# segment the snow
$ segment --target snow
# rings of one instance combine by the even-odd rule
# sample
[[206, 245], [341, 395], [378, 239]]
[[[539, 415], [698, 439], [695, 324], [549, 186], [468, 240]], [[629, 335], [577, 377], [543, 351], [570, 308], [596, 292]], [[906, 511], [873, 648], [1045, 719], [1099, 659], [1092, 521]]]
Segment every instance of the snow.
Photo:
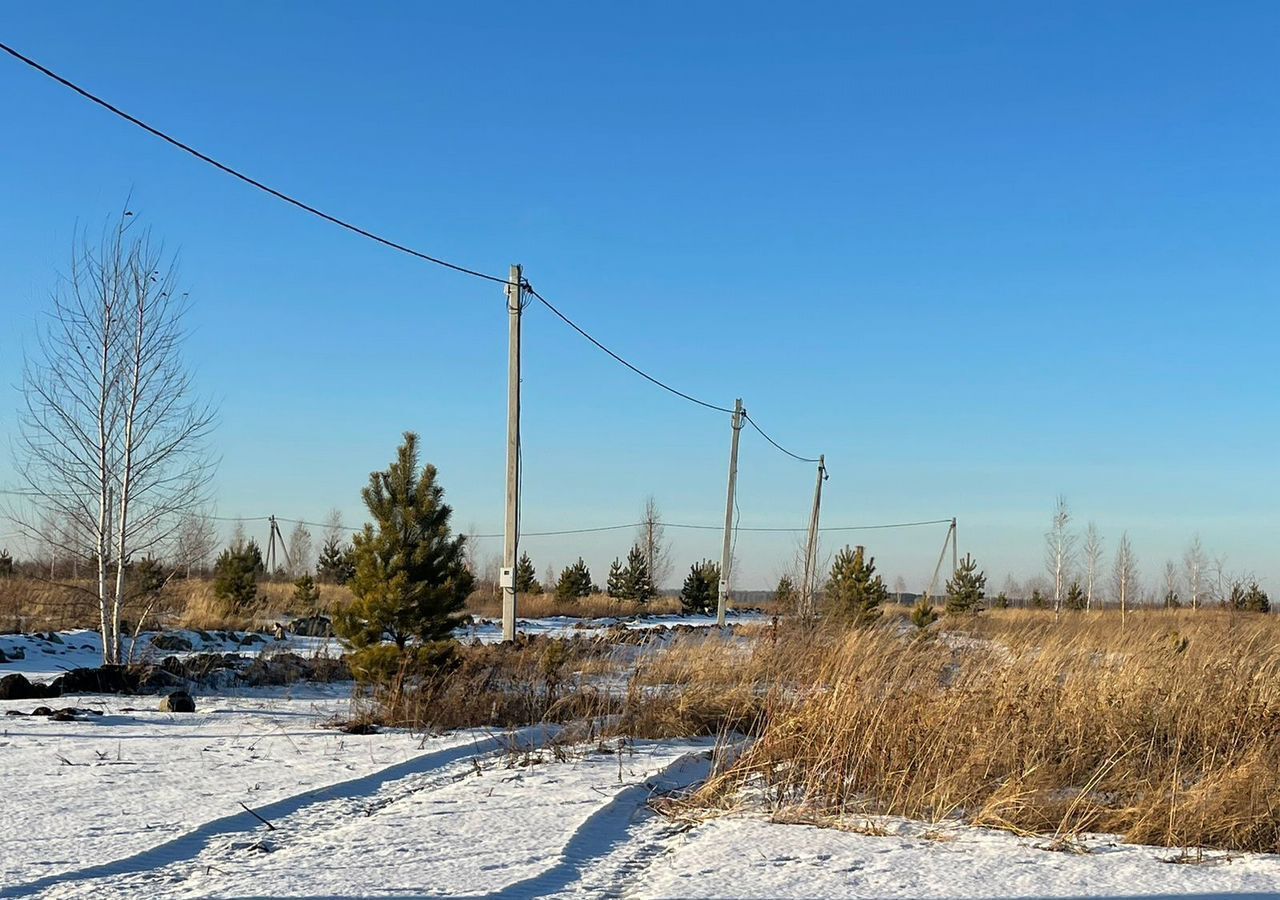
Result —
[[[104, 709], [105, 715], [65, 723], [25, 716], [0, 719], [0, 897], [486, 896], [497, 897], [1033, 897], [1169, 895], [1208, 896], [1273, 895], [1280, 883], [1280, 856], [1209, 854], [1205, 864], [1171, 864], [1175, 851], [1119, 844], [1102, 836], [1088, 836], [1086, 855], [1042, 850], [1043, 842], [980, 829], [886, 822], [887, 836], [770, 822], [762, 813], [744, 812], [694, 823], [663, 818], [647, 806], [653, 794], [689, 788], [706, 775], [712, 763], [708, 741], [663, 741], [544, 747], [547, 732], [535, 727], [510, 735], [473, 729], [426, 739], [400, 731], [353, 736], [320, 726], [345, 709], [347, 685], [258, 690], [198, 697], [196, 715], [161, 714], [154, 698], [64, 697], [58, 703]], [[35, 704], [9, 701], [0, 708], [26, 709]], [[272, 823], [271, 830], [240, 803]]]
[[[30, 680], [47, 681], [73, 668], [101, 666], [102, 662], [101, 637], [97, 631], [73, 630], [52, 633], [54, 640], [42, 634], [0, 634], [0, 651], [6, 659], [0, 663], [0, 676], [19, 672]], [[130, 640], [124, 641], [124, 654], [137, 662], [156, 663], [168, 656], [187, 657], [197, 653], [236, 653], [250, 658], [265, 652], [293, 652], [307, 657], [324, 653], [336, 658], [343, 652], [340, 643], [334, 639], [289, 635], [282, 642], [251, 632], [197, 632], [189, 630], [174, 630], [162, 633], [167, 637], [179, 637], [191, 643], [191, 651], [174, 651], [152, 646], [161, 633], [141, 634], [135, 648]]]
[[[0, 714], [44, 705], [102, 710], [67, 722], [25, 715], [0, 717], [0, 897], [162, 898], [271, 896], [670, 897], [963, 897], [1280, 896], [1280, 855], [1206, 853], [1201, 861], [1177, 865], [1178, 850], [1127, 845], [1105, 835], [1084, 836], [1085, 854], [1051, 851], [1045, 841], [969, 827], [886, 820], [860, 832], [772, 822], [764, 810], [749, 808], [696, 822], [665, 818], [650, 809], [652, 796], [694, 787], [711, 770], [713, 746], [706, 740], [622, 742], [551, 747], [552, 728], [533, 727], [507, 733], [475, 729], [428, 737], [397, 730], [352, 736], [328, 726], [348, 711], [352, 684], [196, 692], [196, 714], [160, 713], [158, 696], [65, 696], [53, 701], [0, 701]], [[0, 664], [0, 675], [14, 671], [41, 678], [100, 660], [96, 634], [70, 631], [57, 640], [0, 634], [0, 651], [24, 650], [27, 658]], [[240, 636], [182, 634], [200, 650], [254, 654], [270, 648], [308, 654], [338, 651], [330, 640], [299, 637], [240, 646]], [[526, 631], [550, 635], [597, 633], [613, 626], [709, 625], [702, 617], [655, 617], [628, 621], [530, 620]], [[138, 648], [139, 658], [169, 656], [145, 635]], [[462, 636], [488, 640], [493, 623], [479, 623]]]
[[[715, 616], [699, 615], [653, 615], [655, 616], [587, 618], [560, 616], [531, 619], [517, 618], [517, 631], [523, 635], [552, 637], [597, 636], [619, 627], [629, 630], [655, 630], [666, 628], [688, 627], [710, 629], [717, 624]], [[496, 643], [502, 640], [501, 621], [495, 619], [479, 618], [471, 625], [460, 628], [454, 633], [457, 638], [464, 641], [478, 640], [483, 643]], [[770, 617], [759, 612], [738, 612], [730, 611], [725, 618], [729, 625], [768, 622]]]

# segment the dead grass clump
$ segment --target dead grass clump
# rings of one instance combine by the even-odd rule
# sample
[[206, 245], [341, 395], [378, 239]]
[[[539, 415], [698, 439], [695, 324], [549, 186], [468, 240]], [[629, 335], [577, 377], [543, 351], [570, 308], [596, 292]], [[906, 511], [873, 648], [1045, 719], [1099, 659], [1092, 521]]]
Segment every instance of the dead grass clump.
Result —
[[799, 806], [826, 815], [851, 818], [888, 814], [933, 821], [955, 818], [1069, 842], [1083, 831], [1109, 831], [1146, 843], [1276, 852], [1280, 845], [1280, 630], [1269, 617], [1201, 611], [1181, 616], [1135, 615], [1124, 630], [1107, 614], [1053, 617], [996, 616], [965, 623], [928, 642], [910, 641], [890, 626], [853, 630], [831, 645], [814, 644], [794, 658], [795, 673], [778, 673], [791, 688], [769, 692], [760, 737], [735, 765], [702, 788], [700, 801], [728, 805], [743, 788], [761, 789], [776, 807]]
[[[604, 594], [594, 594], [581, 598], [561, 600], [551, 593], [519, 595], [519, 616], [526, 618], [543, 618], [557, 616], [582, 618], [631, 617], [643, 615], [673, 615], [682, 612], [679, 597], [658, 597], [646, 603], [616, 599]], [[467, 600], [466, 610], [474, 616], [499, 617], [502, 612], [502, 598], [491, 591], [475, 591]]]
[[555, 722], [597, 718], [615, 711], [617, 704], [607, 694], [586, 684], [576, 673], [577, 662], [598, 652], [590, 642], [532, 638], [510, 644], [465, 646], [449, 641], [403, 650], [385, 644], [355, 653], [350, 665], [360, 683], [356, 704], [359, 713], [380, 724], [428, 730], [483, 726], [509, 727], [546, 721]]

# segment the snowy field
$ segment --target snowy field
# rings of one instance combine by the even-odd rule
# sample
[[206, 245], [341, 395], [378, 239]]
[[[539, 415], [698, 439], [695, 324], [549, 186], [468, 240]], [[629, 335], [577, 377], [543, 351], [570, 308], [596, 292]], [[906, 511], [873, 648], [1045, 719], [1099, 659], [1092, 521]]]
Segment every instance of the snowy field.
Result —
[[[101, 710], [70, 721], [5, 715], [0, 722], [0, 898], [340, 897], [971, 897], [1280, 896], [1280, 856], [1209, 853], [1196, 863], [1175, 862], [1177, 851], [1117, 844], [1101, 835], [1086, 838], [1087, 853], [1054, 852], [1044, 841], [977, 829], [888, 821], [865, 833], [775, 823], [750, 810], [698, 822], [668, 820], [648, 808], [652, 796], [693, 786], [710, 771], [711, 747], [707, 741], [617, 742], [551, 749], [542, 727], [505, 733], [471, 730], [427, 738], [396, 730], [355, 736], [327, 726], [347, 710], [350, 683], [196, 694], [196, 714], [161, 713], [158, 696], [77, 696], [48, 701], [0, 701], [0, 711], [28, 712], [41, 703]], [[0, 665], [0, 674], [19, 670], [40, 678], [92, 660], [89, 640], [62, 634], [64, 649]], [[293, 638], [291, 649], [315, 652], [322, 640]]]

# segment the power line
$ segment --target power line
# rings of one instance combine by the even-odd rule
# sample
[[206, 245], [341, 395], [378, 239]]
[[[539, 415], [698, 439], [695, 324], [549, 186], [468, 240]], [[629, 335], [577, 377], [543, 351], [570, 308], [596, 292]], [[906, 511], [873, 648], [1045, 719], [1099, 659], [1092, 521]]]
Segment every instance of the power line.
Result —
[[[494, 283], [509, 284], [507, 279], [463, 266], [412, 248], [330, 214], [262, 182], [222, 162], [127, 112], [6, 44], [0, 42], [0, 50], [100, 107], [203, 162], [263, 192], [310, 214], [394, 250], [448, 269]], [[610, 349], [563, 313], [525, 282], [524, 287], [554, 314], [591, 343], [616, 361], [657, 386], [681, 398], [711, 410], [731, 414], [733, 410], [697, 398], [677, 389], [642, 370]], [[818, 462], [793, 453], [775, 442], [748, 416], [748, 420], [767, 441], [785, 454], [803, 462]]]
[[703, 407], [723, 413], [733, 414], [734, 410], [701, 400], [677, 389], [649, 374], [611, 350], [568, 317], [536, 291], [526, 282], [524, 288], [554, 314], [596, 347], [627, 368], [659, 387], [677, 396]]
[[[907, 528], [951, 523], [951, 518], [931, 520], [864, 525], [820, 527], [819, 532], [837, 532]], [[626, 524], [567, 530], [523, 533], [522, 537], [570, 535], [613, 531], [639, 527], [645, 523]], [[808, 527], [740, 527], [735, 524], [734, 531], [761, 533], [793, 533], [808, 532]], [[690, 530], [723, 531], [723, 526], [664, 522], [661, 527]], [[504, 536], [500, 533], [469, 535], [474, 538], [499, 538]]]
[[93, 103], [213, 167], [255, 188], [322, 219], [385, 246], [425, 261], [468, 275], [501, 284], [508, 284], [506, 279], [462, 266], [411, 248], [332, 215], [265, 184], [152, 126], [51, 70], [6, 44], [0, 43], [0, 49], [21, 62], [68, 88]]
[[785, 448], [772, 438], [744, 411], [744, 417], [759, 434], [769, 443], [784, 454], [804, 463], [811, 463], [816, 464], [821, 461], [817, 458], [809, 458], [803, 457]]

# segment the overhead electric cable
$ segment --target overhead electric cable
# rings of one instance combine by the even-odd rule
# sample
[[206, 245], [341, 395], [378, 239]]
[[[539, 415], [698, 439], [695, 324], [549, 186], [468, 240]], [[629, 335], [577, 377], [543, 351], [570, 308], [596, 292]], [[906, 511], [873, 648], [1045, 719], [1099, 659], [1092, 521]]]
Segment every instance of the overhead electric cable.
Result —
[[507, 284], [507, 279], [465, 267], [411, 248], [320, 210], [223, 163], [115, 106], [111, 103], [49, 69], [6, 44], [0, 43], [0, 49], [16, 59], [75, 92], [95, 104], [202, 161], [274, 197], [338, 226], [400, 252], [461, 273], [496, 283]]
[[712, 410], [733, 415], [734, 410], [704, 401], [683, 392], [663, 382], [634, 365], [610, 349], [577, 324], [526, 283], [525, 288], [528, 292], [559, 318], [595, 346], [624, 366], [659, 387], [675, 395], [698, 405]]
[[[508, 279], [469, 268], [417, 250], [332, 215], [260, 181], [222, 162], [127, 112], [6, 44], [0, 42], [0, 50], [100, 107], [207, 164], [257, 189], [308, 213], [382, 245], [433, 264], [494, 283], [509, 284]], [[554, 314], [592, 344], [622, 365], [659, 387], [685, 400], [714, 411], [732, 414], [732, 409], [705, 401], [679, 390], [649, 374], [610, 349], [567, 316], [526, 282], [521, 286]], [[777, 443], [748, 415], [746, 419], [772, 445], [785, 454], [803, 462], [815, 463], [819, 460], [799, 456]]]
[[759, 434], [770, 444], [783, 453], [801, 462], [817, 464], [821, 461], [817, 458], [809, 458], [803, 457], [785, 448], [767, 434], [755, 421], [748, 413], [744, 412], [744, 417]]

